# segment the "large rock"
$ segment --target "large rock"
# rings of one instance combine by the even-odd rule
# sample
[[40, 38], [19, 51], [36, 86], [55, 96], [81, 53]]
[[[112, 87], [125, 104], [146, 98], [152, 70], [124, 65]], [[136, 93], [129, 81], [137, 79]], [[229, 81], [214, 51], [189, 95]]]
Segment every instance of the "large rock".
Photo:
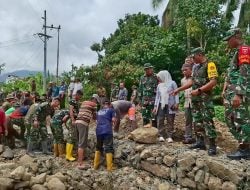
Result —
[[14, 171], [13, 170], [10, 174], [11, 178], [18, 180], [22, 179], [24, 175], [25, 171], [25, 168], [22, 166], [17, 167]]
[[14, 180], [9, 178], [0, 178], [0, 190], [4, 190], [13, 189], [14, 185], [13, 184]]
[[2, 163], [4, 164], [0, 164], [0, 170], [8, 169], [12, 169], [16, 168], [16, 164], [14, 163]]
[[178, 162], [177, 162], [179, 167], [180, 167], [181, 170], [189, 171], [191, 170], [193, 166], [196, 162], [195, 158], [190, 154], [185, 155], [182, 159], [178, 160]]
[[153, 127], [145, 128], [146, 127], [142, 127], [140, 128], [139, 128], [130, 133], [131, 134], [131, 138], [135, 141], [140, 143], [151, 144], [156, 143], [158, 138], [158, 129], [157, 129]]
[[58, 178], [60, 181], [65, 182], [67, 178], [66, 176], [65, 176], [60, 172], [57, 173], [51, 176], [47, 176], [46, 179], [47, 182], [51, 180], [53, 178]]
[[179, 178], [178, 181], [178, 183], [184, 187], [187, 187], [192, 189], [196, 189], [196, 183], [192, 180], [188, 178]]
[[239, 168], [230, 168], [230, 166], [220, 162], [216, 160], [211, 159], [207, 159], [206, 161], [206, 165], [208, 166], [210, 173], [226, 181], [231, 181], [237, 185], [242, 179], [244, 177], [242, 177], [243, 175]]
[[211, 176], [209, 179], [208, 185], [209, 189], [210, 190], [221, 190], [222, 188], [222, 183], [221, 179], [220, 179], [216, 177]]
[[204, 180], [205, 176], [205, 172], [202, 170], [198, 170], [195, 176], [195, 181], [199, 183], [202, 183]]
[[45, 173], [43, 173], [39, 175], [34, 177], [31, 177], [31, 181], [30, 182], [31, 186], [35, 184], [43, 184], [46, 180], [46, 175], [48, 174]]
[[22, 189], [26, 187], [29, 187], [29, 183], [30, 185], [29, 181], [23, 181], [19, 182], [14, 185], [14, 189]]
[[14, 158], [14, 154], [12, 150], [8, 147], [6, 147], [4, 152], [2, 153], [2, 157], [6, 159], [13, 159]]
[[47, 184], [49, 190], [65, 190], [66, 188], [64, 184], [57, 178], [53, 178], [48, 182], [48, 186]]
[[31, 189], [34, 190], [47, 190], [47, 188], [42, 185], [38, 184], [34, 184], [36, 185], [33, 185]]
[[170, 177], [170, 168], [160, 165], [156, 164], [151, 164], [145, 161], [142, 161], [141, 164], [141, 168], [159, 177], [161, 177], [167, 179]]
[[169, 167], [170, 167], [176, 164], [176, 160], [177, 161], [175, 156], [170, 156], [166, 155], [165, 157], [164, 155], [163, 162], [163, 163]]
[[145, 149], [141, 152], [140, 157], [142, 159], [146, 159], [152, 156], [152, 150], [148, 149]]
[[229, 181], [225, 182], [222, 184], [222, 190], [237, 190], [237, 188], [235, 184], [231, 182], [227, 182]]

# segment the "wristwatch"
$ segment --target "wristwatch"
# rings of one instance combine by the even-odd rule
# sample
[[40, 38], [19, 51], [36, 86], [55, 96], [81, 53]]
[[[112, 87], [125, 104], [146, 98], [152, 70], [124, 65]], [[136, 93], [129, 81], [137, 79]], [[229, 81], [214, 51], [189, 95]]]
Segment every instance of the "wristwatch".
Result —
[[198, 90], [199, 94], [203, 93], [202, 92], [202, 91], [199, 87]]

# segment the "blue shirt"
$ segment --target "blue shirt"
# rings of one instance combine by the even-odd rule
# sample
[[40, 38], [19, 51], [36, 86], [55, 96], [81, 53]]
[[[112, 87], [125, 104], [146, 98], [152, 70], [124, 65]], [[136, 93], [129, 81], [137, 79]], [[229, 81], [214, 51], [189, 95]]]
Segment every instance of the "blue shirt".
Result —
[[59, 87], [55, 86], [53, 86], [52, 89], [52, 95], [53, 99], [54, 97], [58, 97], [59, 95]]
[[115, 117], [115, 112], [113, 108], [104, 108], [100, 110], [99, 110], [97, 114], [97, 120], [96, 135], [113, 134], [112, 125], [112, 118]]

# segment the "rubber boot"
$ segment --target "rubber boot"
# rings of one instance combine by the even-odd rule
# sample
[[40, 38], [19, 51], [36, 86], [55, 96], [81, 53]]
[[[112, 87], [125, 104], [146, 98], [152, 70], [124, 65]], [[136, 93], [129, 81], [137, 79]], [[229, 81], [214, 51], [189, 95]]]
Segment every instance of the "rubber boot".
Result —
[[188, 148], [190, 149], [197, 149], [206, 150], [205, 141], [203, 136], [201, 135], [197, 136], [197, 138], [196, 143], [195, 143]]
[[107, 170], [108, 171], [112, 171], [113, 169], [113, 154], [111, 153], [107, 153], [106, 156]]
[[64, 152], [65, 149], [63, 144], [58, 144], [58, 149], [59, 157], [63, 158], [64, 157], [65, 151]]
[[41, 140], [42, 149], [42, 153], [45, 154], [49, 154], [48, 148], [48, 144], [47, 140], [43, 140], [42, 142]]
[[227, 157], [233, 160], [238, 160], [245, 159], [250, 160], [250, 149], [248, 144], [240, 144], [236, 152], [232, 153], [227, 155]]
[[54, 157], [58, 157], [59, 155], [59, 149], [58, 144], [55, 144], [53, 145]]
[[67, 143], [66, 146], [66, 160], [71, 161], [75, 161], [75, 159], [72, 155], [73, 148], [73, 144], [71, 144]]
[[99, 168], [100, 163], [100, 159], [101, 153], [100, 151], [95, 151], [94, 164], [94, 168], [95, 170]]
[[216, 147], [215, 138], [210, 138], [209, 140], [209, 144], [208, 155], [211, 156], [216, 155], [217, 151], [216, 152]]
[[28, 142], [27, 147], [27, 154], [32, 157], [34, 157], [35, 156], [33, 150], [33, 143], [32, 142]]

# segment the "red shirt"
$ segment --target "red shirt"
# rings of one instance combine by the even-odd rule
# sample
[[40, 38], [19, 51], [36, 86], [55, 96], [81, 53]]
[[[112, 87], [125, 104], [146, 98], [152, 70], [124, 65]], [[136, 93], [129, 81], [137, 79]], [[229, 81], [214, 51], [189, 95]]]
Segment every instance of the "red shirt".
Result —
[[5, 124], [6, 118], [5, 113], [1, 108], [0, 110], [0, 134], [4, 134], [5, 130]]

